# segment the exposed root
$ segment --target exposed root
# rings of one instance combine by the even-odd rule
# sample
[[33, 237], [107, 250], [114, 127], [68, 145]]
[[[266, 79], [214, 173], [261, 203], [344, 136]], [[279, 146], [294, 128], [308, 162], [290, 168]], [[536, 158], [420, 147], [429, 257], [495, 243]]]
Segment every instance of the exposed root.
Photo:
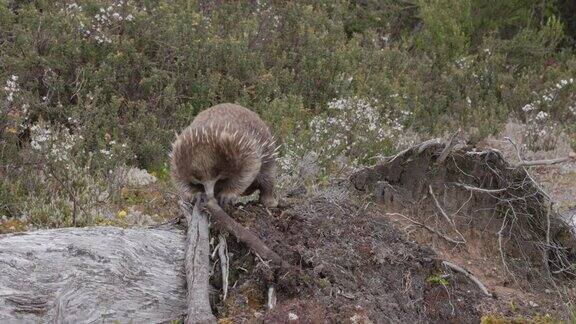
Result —
[[432, 228], [422, 223], [412, 219], [402, 214], [398, 213], [387, 213], [387, 215], [392, 216], [398, 216], [416, 225], [420, 226], [425, 229], [437, 235], [443, 239], [451, 243], [459, 245], [460, 244], [464, 244], [467, 242], [463, 241], [459, 241], [451, 238]]
[[447, 144], [444, 148], [437, 160], [437, 164], [442, 165], [447, 157], [456, 146], [458, 143], [457, 137], [460, 135], [460, 132], [455, 132], [451, 137]]
[[269, 260], [275, 264], [284, 268], [290, 268], [290, 266], [277, 254], [265, 245], [265, 243], [256, 236], [233, 219], [220, 207], [215, 199], [210, 199], [207, 204], [207, 207], [211, 214], [213, 223], [216, 228], [226, 231], [233, 235], [239, 240], [244, 243], [255, 253], [260, 257]]
[[[376, 195], [376, 200], [390, 208], [407, 211], [393, 214], [438, 236], [452, 244], [464, 244], [480, 236], [486, 240], [481, 247], [486, 254], [496, 250], [495, 260], [500, 259], [504, 273], [510, 276], [523, 287], [533, 287], [550, 279], [552, 274], [570, 274], [576, 255], [576, 238], [568, 225], [557, 211], [551, 198], [528, 172], [528, 166], [547, 165], [572, 160], [576, 157], [528, 162], [523, 160], [519, 148], [513, 141], [509, 140], [515, 148], [520, 162], [516, 164], [508, 163], [497, 149], [487, 149], [480, 151], [468, 146], [457, 148], [452, 138], [446, 146], [435, 139], [411, 147], [372, 167], [361, 169], [350, 176], [350, 180], [356, 189]], [[429, 224], [427, 218], [435, 213], [443, 218], [460, 237], [456, 239], [448, 236]], [[432, 199], [424, 199], [428, 195]]]
[[466, 244], [466, 241], [464, 237], [457, 228], [455, 223], [454, 222], [448, 215], [441, 206], [438, 200], [435, 195], [431, 185], [429, 185], [429, 191], [433, 200], [434, 200], [435, 205], [442, 215], [446, 220], [452, 227], [455, 232], [460, 236], [462, 244]]
[[493, 294], [490, 293], [485, 286], [478, 278], [473, 275], [467, 270], [457, 265], [447, 261], [443, 261], [442, 264], [447, 267], [453, 270], [462, 274], [474, 282], [478, 287], [485, 295], [489, 297], [493, 297]]

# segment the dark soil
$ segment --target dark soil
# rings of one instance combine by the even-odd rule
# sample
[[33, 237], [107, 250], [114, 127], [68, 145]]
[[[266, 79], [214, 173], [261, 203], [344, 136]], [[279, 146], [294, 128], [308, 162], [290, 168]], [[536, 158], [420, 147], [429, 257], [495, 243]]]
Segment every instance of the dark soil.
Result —
[[[487, 298], [467, 278], [444, 269], [433, 251], [408, 241], [387, 221], [386, 217], [369, 204], [360, 205], [350, 200], [340, 200], [336, 203], [322, 197], [309, 198], [294, 198], [287, 207], [275, 210], [271, 215], [258, 206], [245, 206], [243, 210], [231, 211], [231, 215], [260, 236], [268, 246], [293, 265], [297, 265], [302, 271], [288, 274], [270, 269], [262, 262], [255, 263], [244, 247], [232, 239], [228, 240], [231, 257], [231, 289], [227, 301], [217, 303], [217, 316], [234, 322], [245, 321], [280, 323], [287, 322], [316, 323], [339, 322], [360, 323], [364, 322], [387, 323], [405, 322], [410, 323], [477, 323], [481, 315], [475, 306], [480, 299]], [[270, 285], [275, 285], [278, 302], [274, 309], [267, 311], [265, 307], [267, 291]], [[220, 278], [218, 272], [213, 278]], [[215, 281], [215, 286], [219, 287], [220, 283]]]

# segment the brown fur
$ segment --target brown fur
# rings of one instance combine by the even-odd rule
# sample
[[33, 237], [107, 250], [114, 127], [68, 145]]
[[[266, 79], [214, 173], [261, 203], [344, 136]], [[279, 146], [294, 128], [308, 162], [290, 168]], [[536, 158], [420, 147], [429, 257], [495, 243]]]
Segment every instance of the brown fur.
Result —
[[277, 205], [274, 195], [274, 191], [276, 172], [275, 145], [271, 131], [257, 114], [241, 106], [234, 104], [225, 103], [216, 105], [199, 113], [193, 121], [176, 139], [172, 146], [171, 161], [171, 171], [173, 181], [190, 195], [203, 190], [211, 197], [217, 198], [222, 205], [233, 201], [242, 194], [250, 194], [256, 190], [260, 190], [260, 201], [265, 205], [271, 207]]

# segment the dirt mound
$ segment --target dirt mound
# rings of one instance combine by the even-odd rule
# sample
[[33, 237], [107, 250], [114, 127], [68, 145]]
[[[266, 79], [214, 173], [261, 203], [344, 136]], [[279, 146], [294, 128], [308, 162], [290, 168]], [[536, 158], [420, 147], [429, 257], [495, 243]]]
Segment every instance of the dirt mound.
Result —
[[[292, 197], [284, 206], [271, 212], [250, 204], [227, 212], [256, 234], [285, 260], [301, 269], [299, 273], [279, 272], [251, 255], [245, 246], [229, 238], [231, 290], [225, 302], [216, 293], [212, 296], [216, 314], [224, 322], [304, 322], [394, 323], [398, 322], [477, 323], [483, 315], [493, 313], [511, 317], [550, 314], [556, 318], [565, 319], [567, 313], [557, 292], [571, 287], [571, 265], [574, 259], [574, 239], [570, 229], [554, 210], [552, 202], [524, 169], [508, 164], [496, 150], [478, 152], [468, 147], [456, 150], [432, 141], [407, 150], [373, 167], [351, 174], [350, 181], [313, 195]], [[463, 267], [487, 287], [493, 297], [489, 297], [469, 278], [444, 266], [443, 259]], [[278, 303], [272, 310], [266, 309], [268, 288], [274, 286]], [[211, 281], [216, 289], [222, 287], [217, 270]]]
[[[331, 201], [328, 197], [319, 196], [312, 198], [294, 198], [287, 207], [270, 214], [255, 206], [245, 206], [243, 210], [231, 211], [233, 217], [259, 235], [267, 245], [292, 264], [301, 266], [303, 270], [297, 275], [276, 274], [262, 262], [255, 262], [244, 247], [229, 239], [229, 250], [231, 254], [231, 293], [225, 302], [217, 302], [217, 316], [233, 321], [261, 321], [279, 323], [295, 320], [299, 322], [380, 322], [450, 322], [459, 323], [478, 322], [480, 314], [475, 305], [476, 301], [486, 298], [474, 284], [460, 274], [447, 272], [433, 251], [406, 240], [388, 221], [375, 205], [368, 203], [361, 204], [349, 199]], [[264, 312], [263, 307], [267, 299], [267, 288], [276, 283], [278, 305], [270, 311]], [[218, 273], [213, 284], [219, 288]]]
[[[437, 142], [432, 141], [409, 149], [373, 167], [361, 170], [352, 175], [350, 179], [355, 188], [372, 196], [386, 209], [391, 220], [407, 229], [407, 233], [419, 243], [433, 248], [442, 258], [464, 264], [502, 298], [526, 307], [524, 314], [551, 313], [565, 314], [558, 296], [553, 294], [558, 285], [570, 287], [573, 283], [572, 265], [575, 258], [576, 246], [572, 230], [555, 209], [554, 203], [524, 168], [509, 164], [498, 151], [490, 149], [478, 151], [468, 146], [453, 150]], [[503, 308], [487, 307], [486, 311], [502, 312]]]

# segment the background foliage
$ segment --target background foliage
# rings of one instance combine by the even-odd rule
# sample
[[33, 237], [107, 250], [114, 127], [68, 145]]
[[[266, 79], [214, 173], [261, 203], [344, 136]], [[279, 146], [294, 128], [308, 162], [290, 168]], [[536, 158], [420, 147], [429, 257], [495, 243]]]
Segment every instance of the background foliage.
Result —
[[69, 226], [77, 213], [82, 225], [98, 220], [91, 206], [121, 199], [121, 168], [128, 164], [166, 175], [167, 152], [175, 133], [190, 123], [197, 112], [219, 102], [237, 102], [260, 113], [284, 144], [281, 163], [284, 173], [295, 172], [295, 166], [304, 156], [316, 159], [323, 170], [332, 171], [339, 165], [356, 165], [410, 143], [405, 134], [432, 136], [463, 127], [476, 141], [498, 130], [507, 119], [513, 117], [531, 125], [536, 145], [546, 145], [547, 141], [536, 141], [559, 131], [567, 132], [576, 143], [576, 93], [573, 79], [576, 75], [576, 7], [572, 0], [523, 0], [501, 1], [467, 0], [378, 0], [264, 1], [118, 0], [48, 1], [2, 0], [0, 10], [0, 217], [22, 220], [35, 226]]

